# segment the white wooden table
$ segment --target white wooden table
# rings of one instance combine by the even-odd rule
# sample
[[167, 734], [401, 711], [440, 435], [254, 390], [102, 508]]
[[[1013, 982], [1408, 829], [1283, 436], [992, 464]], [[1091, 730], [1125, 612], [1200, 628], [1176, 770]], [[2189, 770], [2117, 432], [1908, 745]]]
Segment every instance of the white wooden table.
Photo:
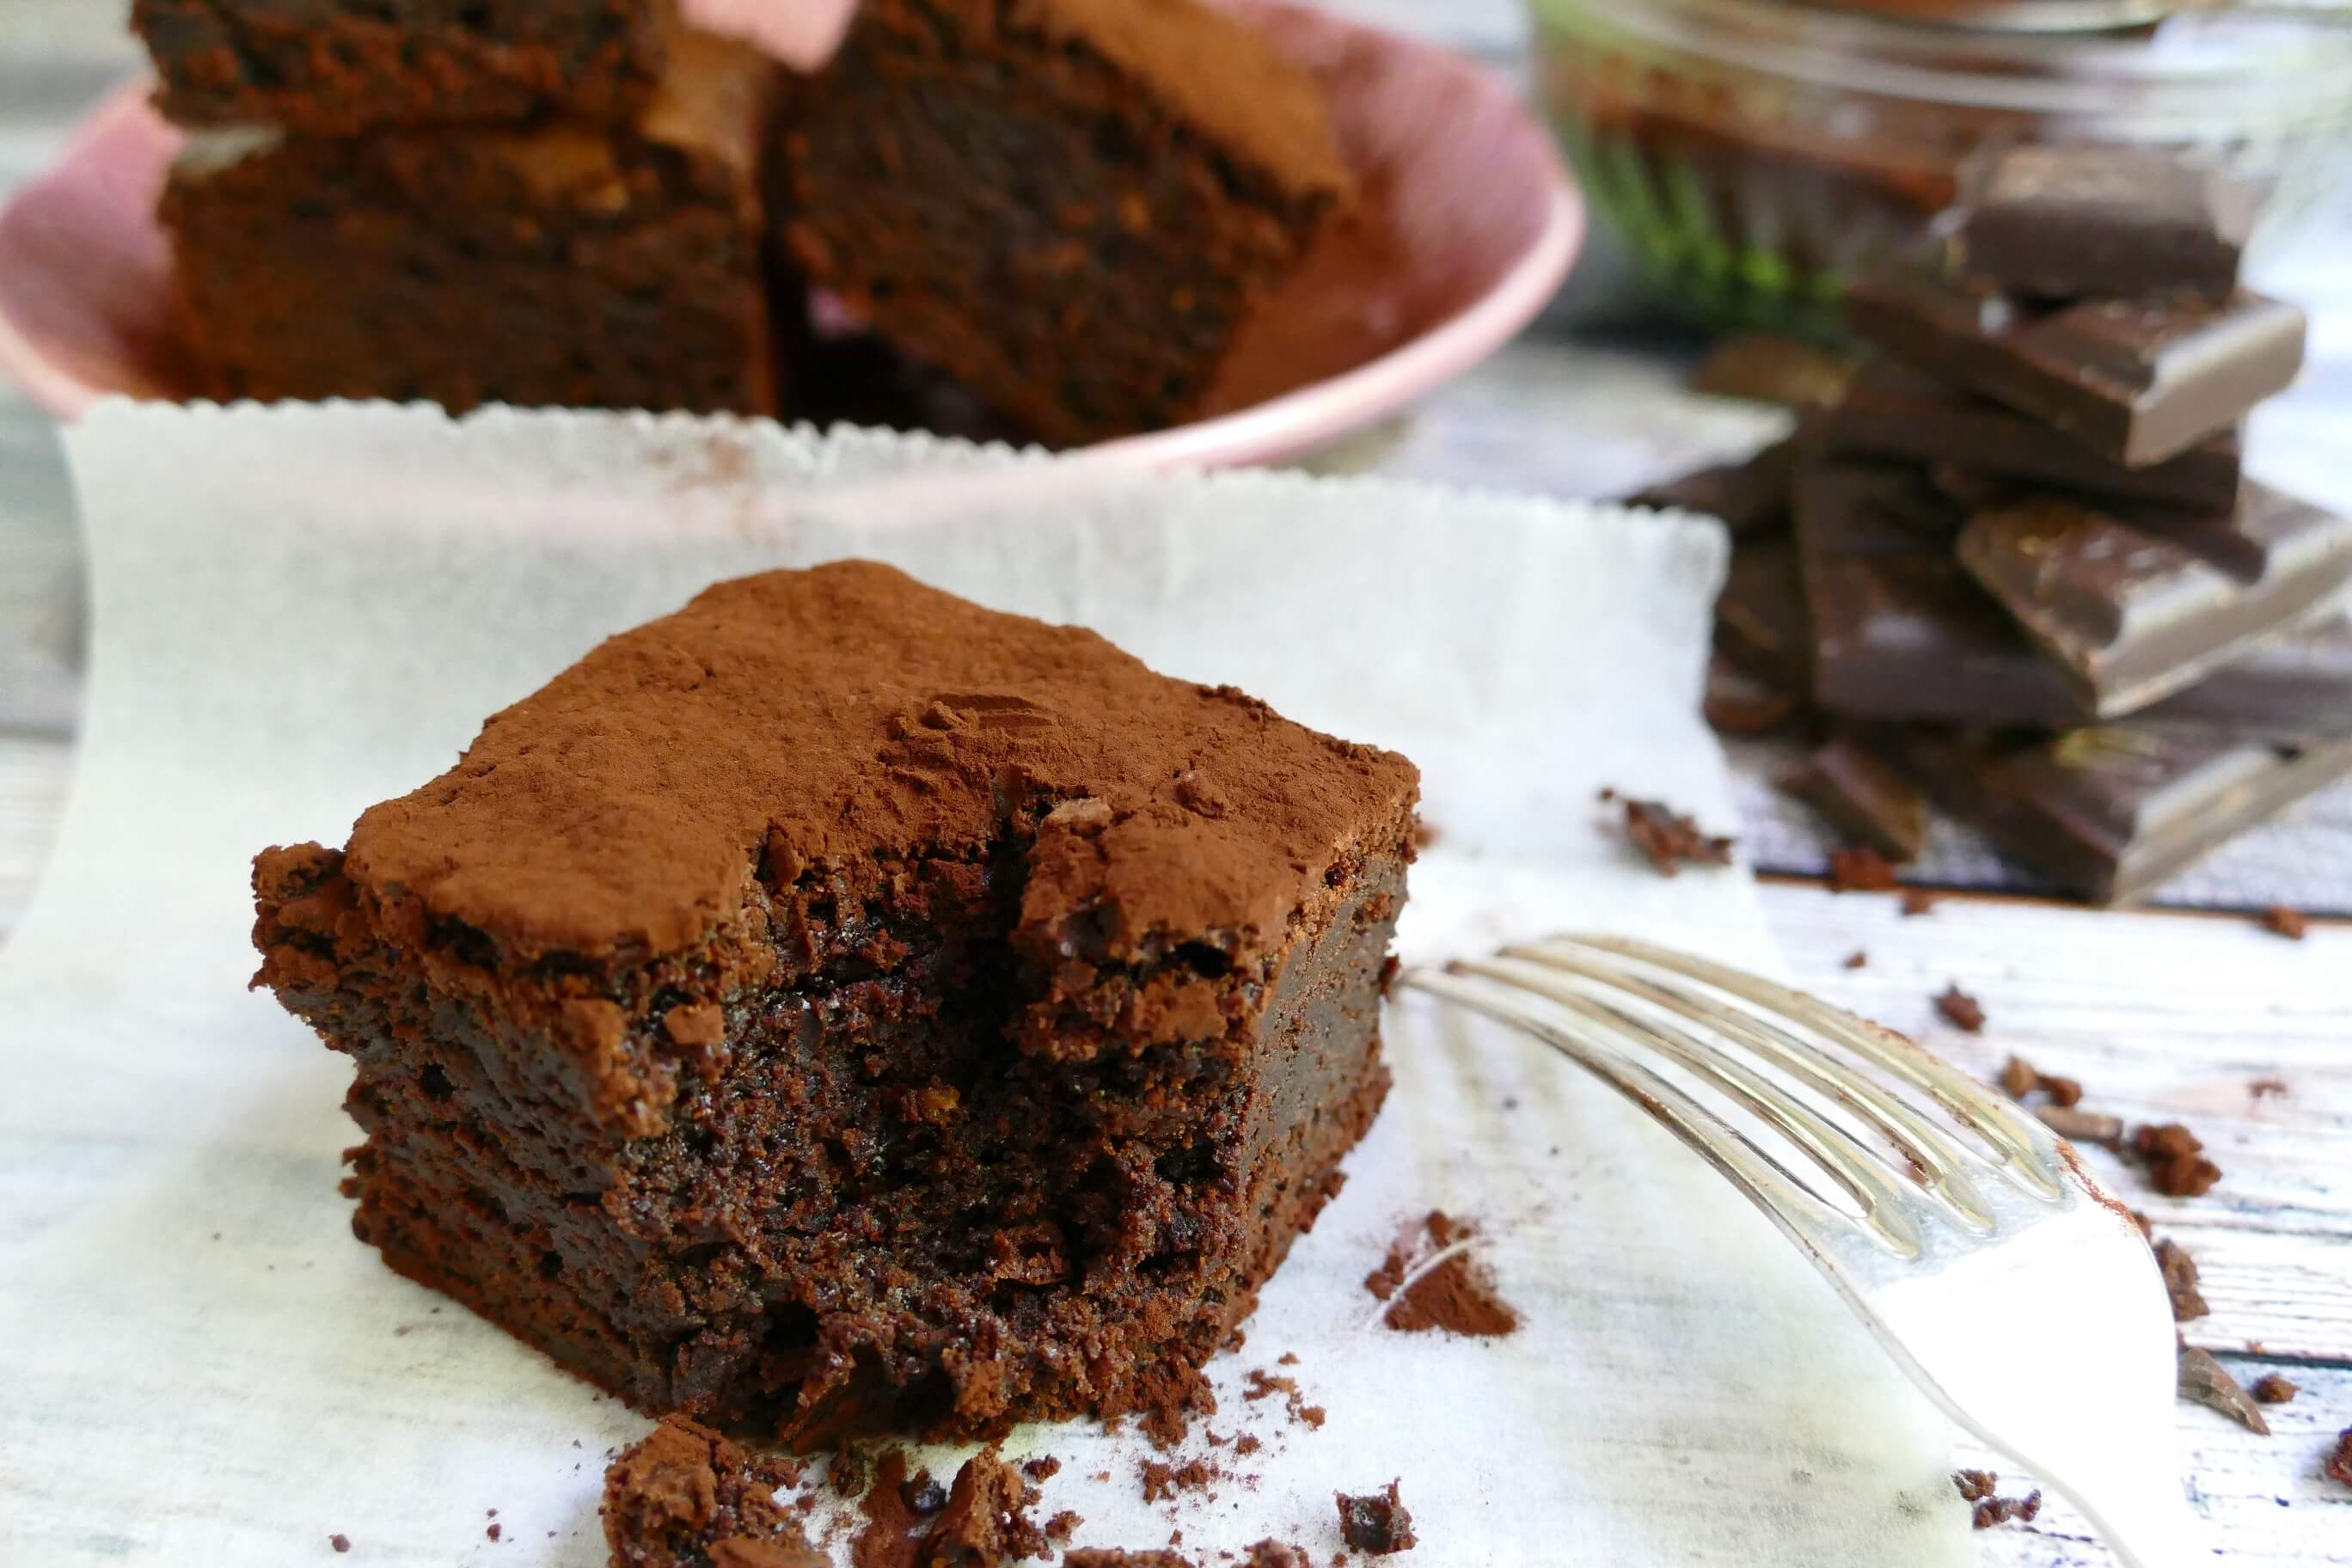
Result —
[[[2183, 1404], [2176, 1415], [2196, 1500], [2227, 1563], [2283, 1568], [2352, 1563], [2352, 1490], [2321, 1478], [2321, 1458], [2352, 1416], [2352, 922], [2323, 923], [2297, 945], [2234, 917], [2102, 913], [2023, 900], [1953, 896], [1924, 918], [1902, 919], [1889, 897], [1831, 894], [1814, 884], [1774, 881], [1763, 897], [1792, 970], [1809, 988], [1914, 1034], [1960, 1064], [1990, 1078], [2010, 1052], [2086, 1084], [2090, 1105], [2132, 1122], [2185, 1121], [2203, 1138], [2226, 1176], [2208, 1197], [2175, 1203], [2147, 1192], [2137, 1174], [2093, 1152], [2104, 1174], [2199, 1261], [2212, 1314], [2184, 1330], [2244, 1381], [2278, 1370], [2303, 1386], [2299, 1399], [2270, 1410], [2273, 1436], [2256, 1438], [2204, 1408]], [[0, 941], [30, 900], [65, 795], [72, 756], [69, 697], [76, 630], [55, 589], [75, 571], [66, 495], [50, 431], [22, 401], [0, 391], [0, 623], [21, 651], [0, 672], [20, 700], [44, 681], [65, 693], [47, 714], [0, 733]], [[1525, 387], [1630, 352], [1575, 337], [1555, 320], [1436, 401], [1416, 422], [1364, 449], [1377, 467], [1557, 489], [1560, 433], [1507, 424]], [[110, 0], [9, 0], [0, 6], [0, 194], [49, 158], [76, 112], [134, 62]], [[1347, 0], [1348, 7], [1437, 35], [1508, 66], [1524, 33], [1512, 0]], [[1987, 1564], [2044, 1567], [2113, 1562], [2062, 1507], [2030, 1527], [2006, 1526], [1981, 1538]], [[1953, 981], [1983, 1002], [1990, 1020], [1982, 1037], [1962, 1036], [1937, 1019], [1928, 998]], [[1573, 489], [1600, 495], [1628, 487], [1614, 475], [1582, 472]], [[2285, 1093], [2258, 1097], [2250, 1086], [2266, 1077], [2284, 1081]], [[1988, 1463], [1961, 1448], [1955, 1463]]]

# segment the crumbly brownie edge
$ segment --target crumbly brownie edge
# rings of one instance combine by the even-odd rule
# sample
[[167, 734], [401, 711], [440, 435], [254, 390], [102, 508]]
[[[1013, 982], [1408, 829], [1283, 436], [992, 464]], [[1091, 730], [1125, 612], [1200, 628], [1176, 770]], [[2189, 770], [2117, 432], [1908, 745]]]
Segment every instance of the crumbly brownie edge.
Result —
[[[758, 1308], [724, 1325], [704, 1324], [702, 1350], [668, 1342], [642, 1322], [616, 1322], [642, 1275], [625, 1247], [604, 1300], [589, 1301], [566, 1258], [597, 1258], [610, 1241], [593, 1205], [559, 1247], [528, 1217], [556, 1169], [582, 1156], [579, 1143], [545, 1152], [537, 1172], [480, 1155], [461, 1180], [429, 1173], [435, 1132], [415, 1154], [401, 1135], [376, 1139], [357, 1156], [362, 1228], [395, 1267], [441, 1289], [646, 1408], [667, 1408], [688, 1382], [694, 1402], [707, 1407], [743, 1406], [743, 1387], [773, 1369], [740, 1352], [763, 1319]], [[1364, 874], [1379, 884], [1353, 907], [1335, 894], [1349, 922], [1327, 962], [1309, 942], [1282, 971], [1257, 1043], [1258, 1067], [1286, 1050], [1297, 1058], [1296, 1104], [1276, 1110], [1265, 1096], [1252, 1127], [1247, 1193], [1232, 1213], [1265, 1216], [1255, 1235], [1237, 1228], [1224, 1242], [1230, 1252], [1205, 1292], [1187, 1285], [1183, 1311], [1145, 1297], [1129, 1305], [1127, 1343], [1181, 1342], [1176, 1363], [1188, 1371], [1212, 1352], [1254, 1302], [1256, 1289], [1328, 1195], [1330, 1168], [1368, 1126], [1388, 1081], [1376, 1050], [1377, 975], [1402, 890], [1402, 860], [1377, 860]], [[335, 959], [319, 951], [318, 933], [367, 920], [326, 852], [293, 852], [264, 866], [265, 977], [327, 1032], [368, 1033], [367, 1004], [341, 991]], [[1126, 1368], [1086, 1367], [1056, 1387], [1039, 1390], [1032, 1370], [977, 1365], [949, 1410], [923, 1417], [966, 1431], [983, 1429], [1013, 1414], [1112, 1414], [1164, 1392], [1144, 1387]], [[538, 1073], [536, 1084], [502, 1090], [554, 1103], [584, 1085], [560, 1082], [564, 1050], [540, 1047], [534, 1062], [528, 1035], [472, 1051], [501, 1074]], [[680, 1062], [664, 1061], [656, 1043], [606, 1037], [583, 1047], [639, 1064], [611, 1081], [640, 1085], [639, 1111], [676, 1100]], [[464, 965], [438, 964], [436, 1011], [481, 1006], [486, 996], [446, 985]], [[467, 1141], [478, 1150], [512, 1151], [529, 1142], [527, 1127]]]
[[192, 128], [265, 123], [311, 135], [350, 135], [387, 126], [520, 120], [552, 110], [608, 121], [625, 119], [649, 97], [665, 64], [671, 25], [664, 0], [496, 0], [449, 20], [371, 17], [330, 0], [299, 8], [266, 7], [243, 0], [135, 0], [131, 21], [159, 70], [158, 107], [168, 120]]

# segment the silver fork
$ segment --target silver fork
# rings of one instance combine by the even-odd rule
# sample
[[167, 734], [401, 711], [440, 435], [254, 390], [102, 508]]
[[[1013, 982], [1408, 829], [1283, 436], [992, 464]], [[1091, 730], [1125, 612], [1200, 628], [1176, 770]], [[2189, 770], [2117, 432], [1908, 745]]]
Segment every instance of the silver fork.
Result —
[[[1762, 1209], [1823, 1273], [1898, 1364], [1958, 1423], [2081, 1509], [2128, 1568], [2171, 1568], [2210, 1559], [2184, 1496], [2170, 1437], [2177, 1377], [2176, 1332], [2161, 1276], [2136, 1224], [2038, 1121], [1896, 1034], [1785, 987], [1702, 959], [1633, 940], [1567, 936], [1434, 970], [1407, 970], [1396, 981], [1528, 1032], [1598, 1076], [1660, 1121]], [[1801, 1154], [1794, 1163], [1779, 1157], [1642, 1058], [1664, 1058], [1735, 1102]], [[1916, 1093], [1908, 1099], [1832, 1052], [1833, 1046]], [[1900, 1164], [1857, 1134], [1859, 1125], [1900, 1152]]]

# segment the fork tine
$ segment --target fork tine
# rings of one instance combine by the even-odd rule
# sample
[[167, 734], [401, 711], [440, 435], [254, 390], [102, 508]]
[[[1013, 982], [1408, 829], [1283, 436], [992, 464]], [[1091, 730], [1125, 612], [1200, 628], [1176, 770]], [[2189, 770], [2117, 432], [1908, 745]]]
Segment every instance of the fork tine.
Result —
[[1961, 1223], [1981, 1233], [1995, 1224], [1987, 1198], [1965, 1173], [1972, 1152], [1896, 1099], [1845, 1068], [1816, 1046], [1771, 1019], [1730, 1007], [1667, 979], [1646, 975], [1622, 961], [1564, 942], [1506, 948], [1505, 955], [1549, 965], [1599, 984], [1626, 990], [1697, 1024], [1725, 1035], [1820, 1093], [1841, 1103], [1884, 1135], [1923, 1173], [1922, 1185], [1948, 1203]]
[[1595, 1016], [1632, 1035], [1743, 1105], [1802, 1150], [1862, 1206], [1864, 1220], [1899, 1249], [1916, 1251], [1919, 1235], [1905, 1212], [1906, 1196], [1883, 1162], [1844, 1128], [1822, 1116], [1719, 1047], [1708, 1046], [1678, 1026], [1630, 1014], [1604, 998], [1591, 996], [1546, 967], [1507, 956], [1498, 961], [1465, 961], [1448, 965], [1453, 973], [1475, 974], [1532, 991], [1590, 1018]]
[[1411, 970], [1398, 975], [1397, 985], [1425, 992], [1528, 1034], [1600, 1078], [1658, 1121], [1729, 1179], [1807, 1250], [1818, 1252], [1826, 1236], [1867, 1237], [1885, 1252], [1916, 1257], [1920, 1242], [1899, 1211], [1880, 1205], [1878, 1220], [1865, 1225], [1823, 1200], [1770, 1154], [1679, 1087], [1615, 1050], [1608, 1039], [1640, 1036], [1640, 1025], [1598, 1009], [1565, 1011], [1535, 999], [1517, 983], [1473, 980], [1459, 973]]
[[1898, 1035], [1854, 1017], [1797, 991], [1711, 962], [1633, 939], [1601, 936], [1563, 936], [1554, 945], [1598, 950], [1685, 975], [1792, 1019], [1863, 1057], [1934, 1098], [1949, 1114], [1981, 1136], [2000, 1158], [1995, 1163], [2019, 1184], [2050, 1200], [2063, 1195], [2055, 1135], [1970, 1079], [1931, 1058]]

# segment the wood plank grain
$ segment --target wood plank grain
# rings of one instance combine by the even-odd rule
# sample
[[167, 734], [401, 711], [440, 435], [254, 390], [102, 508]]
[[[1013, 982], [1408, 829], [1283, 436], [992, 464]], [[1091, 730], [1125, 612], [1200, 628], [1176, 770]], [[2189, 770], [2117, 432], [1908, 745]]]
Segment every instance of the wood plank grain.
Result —
[[[1901, 1030], [1989, 1081], [2011, 1053], [2086, 1086], [2084, 1105], [2135, 1123], [2180, 1121], [2202, 1138], [2225, 1176], [2206, 1197], [2175, 1202], [2153, 1192], [2139, 1171], [2100, 1150], [2087, 1156], [2101, 1178], [2198, 1258], [2213, 1315], [2186, 1327], [2189, 1342], [2220, 1352], [2259, 1341], [2273, 1354], [2352, 1367], [2352, 925], [2321, 923], [2299, 944], [2272, 934], [2249, 919], [2095, 911], [2025, 900], [1948, 897], [1925, 917], [1903, 918], [1891, 896], [1830, 893], [1813, 885], [1768, 885], [1763, 891], [1769, 920], [1795, 975], [1811, 990]], [[1982, 1035], [1964, 1035], [1937, 1016], [1930, 999], [1950, 983], [1979, 999], [1989, 1017]], [[2274, 1077], [2285, 1092], [2257, 1095], [2254, 1084]], [[1843, 967], [1854, 951], [1867, 952], [1867, 968]]]
[[[2292, 1403], [2265, 1408], [2273, 1432], [2268, 1438], [2247, 1432], [2215, 1412], [2185, 1402], [2178, 1407], [2175, 1426], [2193, 1508], [2210, 1528], [2210, 1543], [2231, 1568], [2302, 1568], [2352, 1563], [2352, 1489], [2324, 1477], [2320, 1465], [2340, 1429], [2352, 1419], [2352, 1370], [2289, 1368], [2285, 1372], [2303, 1390]], [[2116, 1561], [2074, 1510], [2061, 1500], [2049, 1500], [2033, 1525], [2006, 1525], [1984, 1531], [1979, 1539], [1985, 1568], [2113, 1568]], [[2248, 1384], [2274, 1365], [2260, 1358], [2223, 1357], [2231, 1373]], [[1956, 1464], [2000, 1472], [2004, 1462], [1980, 1447], [1962, 1445]], [[2034, 1485], [2032, 1477], [2005, 1475], [2001, 1494], [2021, 1497]]]

